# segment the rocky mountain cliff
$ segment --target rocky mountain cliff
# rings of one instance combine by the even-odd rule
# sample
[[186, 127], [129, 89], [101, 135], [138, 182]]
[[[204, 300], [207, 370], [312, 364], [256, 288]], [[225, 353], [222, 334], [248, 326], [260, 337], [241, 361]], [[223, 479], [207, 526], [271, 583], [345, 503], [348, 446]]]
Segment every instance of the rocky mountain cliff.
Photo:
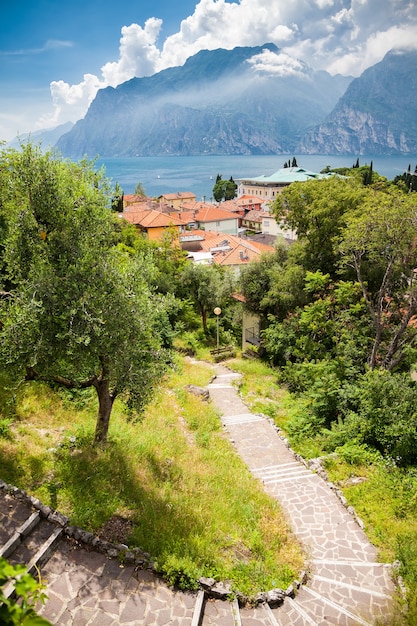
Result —
[[302, 62], [283, 55], [273, 43], [258, 47], [244, 47], [227, 50], [202, 51], [187, 60], [183, 66], [164, 70], [152, 76], [132, 79], [115, 88], [99, 90], [84, 119], [77, 122], [71, 131], [60, 138], [56, 146], [66, 156], [77, 158], [86, 154], [90, 156], [124, 156], [254, 154], [291, 153], [307, 129], [321, 122], [335, 105], [352, 78], [333, 75], [322, 71], [316, 72]]
[[369, 68], [358, 78], [352, 81], [334, 109], [322, 123], [306, 133], [295, 150], [296, 153], [313, 154], [384, 154], [417, 153], [417, 51], [394, 50], [388, 53], [381, 62]]

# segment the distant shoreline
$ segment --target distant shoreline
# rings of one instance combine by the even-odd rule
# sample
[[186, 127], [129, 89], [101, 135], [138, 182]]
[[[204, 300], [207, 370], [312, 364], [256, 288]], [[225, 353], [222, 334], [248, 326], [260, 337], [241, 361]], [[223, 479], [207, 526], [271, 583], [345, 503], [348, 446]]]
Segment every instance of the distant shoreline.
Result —
[[[217, 173], [221, 174], [224, 179], [232, 176], [234, 180], [249, 176], [270, 175], [282, 167], [284, 163], [295, 156], [299, 167], [318, 172], [328, 165], [332, 168], [343, 167], [352, 167], [359, 155], [309, 155], [285, 154], [283, 155], [265, 155], [202, 156], [130, 157], [97, 158], [96, 167], [104, 166], [107, 176], [114, 185], [117, 181], [125, 193], [132, 193], [137, 183], [141, 181], [148, 196], [158, 196], [168, 192], [187, 191], [195, 193], [198, 200], [203, 199], [210, 200]], [[405, 171], [410, 163], [413, 171], [417, 163], [417, 155], [406, 155], [389, 156], [373, 155], [359, 156], [360, 165], [373, 163], [373, 169], [390, 180]]]

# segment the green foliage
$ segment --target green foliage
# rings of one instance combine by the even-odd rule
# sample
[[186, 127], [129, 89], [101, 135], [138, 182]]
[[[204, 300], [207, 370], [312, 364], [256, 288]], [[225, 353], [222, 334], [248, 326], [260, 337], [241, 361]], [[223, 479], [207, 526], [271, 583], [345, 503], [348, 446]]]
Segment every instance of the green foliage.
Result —
[[123, 212], [123, 198], [124, 194], [123, 190], [118, 183], [117, 181], [116, 183], [113, 194], [111, 205], [112, 211], [119, 213]]
[[360, 428], [357, 434], [362, 442], [372, 446], [386, 455], [395, 459], [397, 464], [406, 465], [417, 463], [417, 387], [408, 374], [392, 374], [383, 370], [368, 371], [350, 391], [345, 400], [345, 408], [357, 414], [359, 419], [355, 421]]
[[218, 174], [216, 180], [215, 184], [212, 191], [214, 199], [218, 202], [230, 200], [235, 198], [237, 190], [237, 185], [234, 181], [232, 177], [228, 180], [223, 180], [220, 174]]
[[331, 178], [300, 183], [294, 183], [285, 188], [276, 198], [273, 209], [278, 220], [284, 218], [292, 229], [297, 231], [298, 241], [293, 252], [297, 262], [307, 270], [313, 271], [320, 270], [324, 273], [329, 273], [332, 278], [336, 276], [338, 261], [337, 239], [344, 226], [347, 214], [361, 205], [368, 190], [355, 180], [348, 180], [335, 176]]
[[134, 190], [133, 194], [139, 196], [146, 197], [146, 193], [142, 182], [139, 181], [136, 185]]
[[212, 314], [215, 307], [219, 307], [223, 309], [234, 304], [231, 296], [234, 290], [234, 277], [232, 273], [216, 266], [202, 265], [189, 263], [185, 265], [181, 274], [182, 290], [183, 297], [191, 299], [194, 303], [194, 306], [201, 316], [202, 325], [205, 334], [209, 335], [209, 329], [208, 316]]
[[[5, 626], [51, 626], [49, 622], [35, 613], [34, 606], [39, 602], [43, 604], [47, 598], [44, 592], [45, 586], [27, 573], [25, 566], [19, 565], [13, 566], [4, 559], [0, 557], [0, 623]], [[17, 598], [5, 597], [2, 588], [8, 584], [12, 584]]]
[[174, 554], [169, 554], [163, 557], [163, 563], [160, 565], [156, 562], [156, 570], [161, 573], [169, 584], [183, 590], [198, 590], [198, 583], [199, 571], [196, 565], [190, 558], [184, 557], [178, 557]]
[[[362, 368], [367, 345], [369, 331], [364, 304], [362, 300], [359, 285], [344, 280], [334, 284], [329, 282], [329, 276], [318, 272], [307, 272], [305, 278], [305, 292], [312, 301], [304, 306], [297, 308], [281, 321], [277, 318], [269, 317], [269, 325], [262, 333], [263, 343], [269, 358], [274, 364], [284, 367], [290, 363], [299, 363], [335, 358], [341, 376], [347, 375], [351, 376]], [[291, 378], [291, 370], [287, 369], [287, 379]]]
[[242, 271], [239, 280], [239, 287], [245, 298], [245, 306], [251, 311], [261, 315], [265, 318], [269, 315], [273, 315], [280, 320], [284, 319], [288, 312], [306, 301], [306, 295], [303, 288], [305, 271], [301, 266], [293, 262], [286, 247], [279, 246], [274, 254], [264, 254], [259, 261], [249, 263]]
[[416, 330], [408, 323], [417, 309], [417, 296], [414, 272], [417, 260], [414, 243], [416, 212], [416, 206], [411, 195], [406, 196], [397, 189], [390, 188], [379, 192], [373, 191], [363, 203], [360, 209], [350, 214], [340, 240], [340, 262], [341, 268], [353, 268], [361, 288], [373, 329], [373, 344], [368, 357], [369, 364], [372, 369], [379, 365], [391, 370], [396, 368], [405, 357], [408, 347], [413, 344], [416, 336]]
[[407, 171], [400, 175], [394, 178], [393, 183], [398, 186], [402, 189], [407, 193], [411, 191], [417, 191], [417, 165], [416, 165], [413, 173], [411, 170], [411, 164], [409, 164]]
[[10, 427], [14, 421], [10, 418], [0, 418], [0, 437], [5, 438], [10, 438], [11, 434]]
[[121, 394], [135, 411], [140, 411], [167, 364], [171, 330], [164, 299], [154, 296], [151, 287], [156, 272], [147, 249], [133, 249], [120, 242], [123, 231], [116, 223], [110, 209], [110, 191], [106, 182], [86, 161], [78, 164], [63, 161], [51, 153], [41, 154], [40, 149], [29, 144], [20, 151], [4, 151], [0, 158], [4, 166], [0, 174], [9, 185], [4, 210], [8, 228], [4, 251], [5, 279], [14, 296], [1, 302], [1, 359], [4, 366], [18, 378], [39, 379], [72, 388], [95, 387], [99, 401], [96, 441], [105, 441], [113, 402]]

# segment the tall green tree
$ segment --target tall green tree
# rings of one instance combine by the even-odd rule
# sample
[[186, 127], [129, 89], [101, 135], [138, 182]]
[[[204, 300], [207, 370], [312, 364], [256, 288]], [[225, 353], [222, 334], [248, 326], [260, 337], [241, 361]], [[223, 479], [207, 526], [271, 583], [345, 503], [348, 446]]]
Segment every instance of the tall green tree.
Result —
[[291, 230], [297, 230], [298, 242], [293, 246], [292, 257], [307, 270], [312, 271], [319, 270], [334, 277], [337, 275], [339, 252], [337, 248], [337, 239], [346, 222], [346, 215], [361, 205], [366, 195], [370, 190], [364, 187], [361, 182], [355, 179], [346, 179], [335, 176], [331, 178], [300, 183], [294, 183], [285, 188], [282, 193], [277, 196], [273, 208], [276, 217], [281, 221], [285, 220]]
[[408, 349], [417, 344], [417, 329], [412, 321], [417, 311], [417, 285], [415, 273], [417, 262], [416, 243], [417, 207], [412, 194], [406, 196], [394, 187], [381, 192], [374, 192], [367, 196], [366, 200], [357, 211], [348, 216], [346, 227], [341, 234], [340, 247], [342, 267], [350, 266], [354, 270], [362, 291], [369, 313], [374, 332], [373, 344], [369, 359], [370, 368], [380, 367], [390, 370], [394, 369], [405, 357]]
[[0, 357], [3, 365], [19, 379], [41, 380], [71, 388], [93, 387], [97, 393], [98, 409], [95, 436], [95, 442], [106, 442], [113, 404], [117, 397], [124, 398], [132, 409], [140, 411], [167, 364], [167, 352], [162, 339], [167, 323], [163, 302], [149, 290], [153, 269], [145, 253], [133, 255], [126, 246], [118, 243], [120, 230], [110, 209], [111, 194], [105, 180], [87, 163], [76, 164], [63, 161], [51, 152], [43, 156], [39, 149], [29, 144], [20, 151], [4, 152], [0, 155], [0, 178], [6, 179], [7, 194], [2, 199], [3, 214], [7, 224], [7, 233], [4, 244], [4, 281], [11, 296], [0, 301]]
[[192, 300], [201, 317], [204, 333], [208, 335], [207, 317], [218, 306], [223, 307], [227, 300], [231, 296], [234, 286], [233, 278], [230, 272], [225, 272], [216, 266], [188, 263], [184, 268], [182, 273], [183, 291], [184, 295], [189, 296]]
[[237, 189], [237, 185], [231, 176], [229, 180], [223, 180], [221, 176], [218, 173], [217, 177], [216, 182], [212, 190], [214, 199], [218, 202], [220, 202], [223, 200], [230, 200], [236, 197]]
[[124, 212], [123, 211], [123, 203], [124, 193], [118, 182], [116, 182], [114, 190], [114, 194], [112, 198], [112, 210], [118, 213]]
[[145, 197], [146, 195], [145, 189], [142, 182], [139, 181], [136, 185], [134, 191], [134, 195], [141, 196]]
[[242, 271], [239, 278], [239, 288], [245, 299], [245, 307], [260, 316], [263, 327], [267, 322], [267, 317], [273, 316], [281, 320], [285, 318], [289, 311], [306, 302], [306, 298], [304, 290], [304, 279], [305, 269], [292, 261], [285, 246], [278, 246], [274, 253], [264, 254], [259, 260], [249, 263]]

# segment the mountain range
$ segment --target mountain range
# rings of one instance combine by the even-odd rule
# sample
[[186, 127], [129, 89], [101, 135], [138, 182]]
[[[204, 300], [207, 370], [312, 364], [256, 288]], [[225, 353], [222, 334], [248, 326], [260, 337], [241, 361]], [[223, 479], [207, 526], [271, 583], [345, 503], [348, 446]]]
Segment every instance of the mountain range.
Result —
[[57, 140], [57, 146], [64, 156], [78, 158], [85, 155], [108, 157], [183, 155], [228, 155], [308, 153], [313, 154], [376, 154], [417, 153], [417, 52], [391, 52], [379, 63], [367, 70], [357, 79], [314, 70], [302, 61], [289, 57], [272, 43], [257, 47], [239, 47], [232, 50], [204, 50], [189, 58], [183, 66], [166, 69], [151, 76], [131, 79], [115, 88], [108, 87], [99, 91], [84, 117]]
[[417, 154], [417, 51], [391, 50], [382, 61], [369, 68], [358, 78], [351, 82], [333, 110], [321, 124], [306, 133], [297, 147], [297, 152], [307, 154], [315, 153], [322, 154], [370, 154], [374, 155], [410, 153]]

